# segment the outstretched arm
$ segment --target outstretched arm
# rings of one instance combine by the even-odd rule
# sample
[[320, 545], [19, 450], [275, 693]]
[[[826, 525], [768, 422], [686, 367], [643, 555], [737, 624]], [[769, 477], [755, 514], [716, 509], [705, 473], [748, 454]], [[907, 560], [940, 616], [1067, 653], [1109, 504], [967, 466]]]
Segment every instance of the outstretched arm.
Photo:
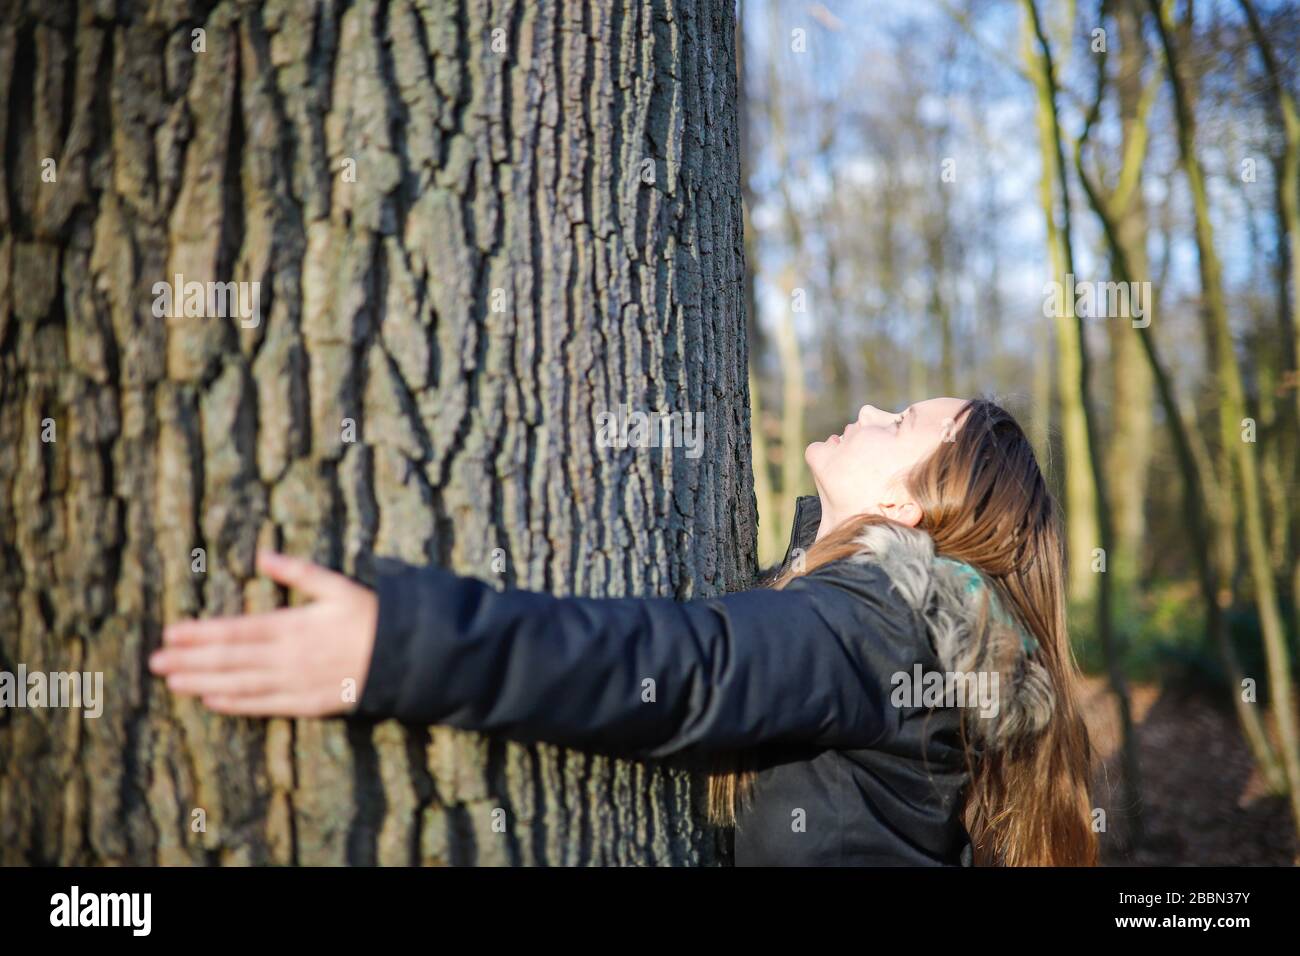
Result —
[[[887, 701], [890, 673], [905, 668], [907, 620], [892, 620], [898, 606], [882, 599], [884, 584], [860, 569], [849, 575], [832, 567], [798, 579], [782, 591], [761, 590], [701, 600], [564, 598], [518, 590], [502, 592], [438, 568], [417, 568], [390, 562], [380, 571], [376, 596], [339, 576], [322, 570], [324, 591], [315, 605], [253, 617], [188, 623], [169, 630], [162, 668], [174, 690], [202, 694], [210, 707], [232, 713], [267, 713], [266, 705], [291, 703], [294, 688], [268, 687], [265, 678], [277, 668], [295, 668], [298, 698], [316, 714], [345, 711], [337, 695], [344, 671], [328, 674], [306, 660], [315, 653], [353, 670], [363, 688], [358, 713], [498, 733], [517, 739], [659, 756], [687, 750], [724, 750], [782, 741], [844, 747], [867, 747], [889, 733], [893, 712]], [[205, 674], [168, 663], [172, 646], [189, 653], [205, 648], [204, 666], [218, 659], [211, 647], [242, 647], [238, 668], [255, 680], [249, 693], [237, 692], [229, 671]], [[337, 604], [339, 620], [358, 627], [366, 620], [365, 599], [340, 588], [341, 581], [375, 603], [370, 635], [350, 641], [325, 619], [303, 616], [323, 604]], [[303, 563], [270, 555], [258, 565], [274, 577]], [[350, 652], [334, 655], [323, 644], [356, 645]], [[261, 643], [263, 655], [248, 654]]]
[[262, 574], [315, 600], [310, 604], [258, 614], [179, 622], [163, 629], [164, 647], [149, 657], [152, 672], [165, 678], [170, 691], [199, 697], [215, 711], [235, 715], [318, 717], [347, 711], [365, 680], [374, 641], [378, 604], [373, 592], [348, 578], [310, 562], [270, 552], [258, 552], [257, 567]]

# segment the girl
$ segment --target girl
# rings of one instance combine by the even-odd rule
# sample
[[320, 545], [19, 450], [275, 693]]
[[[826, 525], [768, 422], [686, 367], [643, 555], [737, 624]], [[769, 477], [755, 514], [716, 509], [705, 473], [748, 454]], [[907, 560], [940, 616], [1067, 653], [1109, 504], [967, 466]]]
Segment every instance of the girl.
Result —
[[[322, 567], [268, 552], [257, 558], [261, 572], [316, 599], [313, 604], [256, 615], [181, 623], [168, 627], [150, 666], [175, 693], [199, 695], [207, 706], [226, 714], [316, 716], [346, 712], [430, 723], [643, 757], [704, 754], [718, 762], [709, 789], [711, 819], [734, 826], [737, 864], [924, 864], [1093, 865], [1097, 843], [1089, 825], [1089, 741], [1077, 706], [1077, 673], [1065, 627], [1062, 540], [1055, 507], [1025, 434], [1010, 415], [990, 401], [936, 398], [891, 415], [867, 404], [842, 433], [808, 446], [805, 455], [819, 495], [800, 499], [788, 557], [769, 588], [699, 600], [562, 598], [517, 590], [504, 592], [444, 570], [381, 562], [374, 592]], [[355, 708], [342, 703], [339, 688], [351, 677], [362, 692]]]

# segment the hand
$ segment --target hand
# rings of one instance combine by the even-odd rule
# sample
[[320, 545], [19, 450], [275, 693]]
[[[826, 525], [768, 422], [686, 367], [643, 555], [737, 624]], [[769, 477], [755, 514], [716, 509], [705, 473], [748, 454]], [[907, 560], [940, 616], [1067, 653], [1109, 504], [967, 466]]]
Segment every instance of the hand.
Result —
[[306, 561], [264, 551], [257, 554], [257, 569], [272, 579], [317, 599], [311, 604], [259, 614], [180, 622], [164, 629], [164, 647], [150, 657], [150, 670], [166, 678], [168, 689], [178, 694], [200, 696], [207, 707], [225, 714], [312, 717], [341, 713], [354, 709], [364, 687], [376, 632], [378, 602], [375, 593], [339, 574]]

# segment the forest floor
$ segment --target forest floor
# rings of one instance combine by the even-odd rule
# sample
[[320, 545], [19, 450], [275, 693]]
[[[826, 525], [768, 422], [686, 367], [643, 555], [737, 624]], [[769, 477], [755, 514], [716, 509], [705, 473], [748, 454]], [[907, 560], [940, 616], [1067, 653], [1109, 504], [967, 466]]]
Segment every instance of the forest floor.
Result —
[[1094, 789], [1098, 805], [1106, 809], [1109, 838], [1102, 836], [1103, 862], [1108, 865], [1290, 865], [1297, 854], [1296, 841], [1285, 799], [1268, 795], [1254, 769], [1230, 703], [1211, 700], [1204, 695], [1170, 691], [1148, 683], [1131, 685], [1148, 837], [1134, 855], [1125, 850], [1126, 815], [1120, 788], [1118, 712], [1104, 677], [1085, 678], [1084, 711], [1100, 762]]

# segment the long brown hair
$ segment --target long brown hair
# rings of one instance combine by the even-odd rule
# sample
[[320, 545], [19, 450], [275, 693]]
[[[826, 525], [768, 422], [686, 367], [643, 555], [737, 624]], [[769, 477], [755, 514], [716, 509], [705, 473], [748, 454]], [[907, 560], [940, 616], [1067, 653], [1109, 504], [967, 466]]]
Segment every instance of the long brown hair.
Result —
[[[968, 401], [938, 449], [909, 472], [906, 485], [923, 513], [918, 527], [932, 537], [936, 553], [972, 565], [987, 577], [1001, 602], [1039, 642], [1038, 658], [1051, 677], [1056, 706], [1042, 733], [995, 751], [985, 749], [977, 757], [967, 745], [969, 780], [963, 819], [971, 838], [977, 865], [1095, 865], [1098, 841], [1091, 827], [1088, 782], [1092, 760], [1088, 735], [1079, 707], [1079, 672], [1068, 640], [1064, 583], [1065, 554], [1059, 514], [1026, 435], [1012, 416], [990, 400]], [[846, 522], [808, 549], [800, 574], [857, 554], [866, 525], [886, 519], [864, 515]], [[716, 823], [734, 824], [736, 806], [752, 786], [754, 772], [736, 767], [710, 777], [709, 816]], [[771, 586], [781, 588], [797, 573], [787, 568]]]

